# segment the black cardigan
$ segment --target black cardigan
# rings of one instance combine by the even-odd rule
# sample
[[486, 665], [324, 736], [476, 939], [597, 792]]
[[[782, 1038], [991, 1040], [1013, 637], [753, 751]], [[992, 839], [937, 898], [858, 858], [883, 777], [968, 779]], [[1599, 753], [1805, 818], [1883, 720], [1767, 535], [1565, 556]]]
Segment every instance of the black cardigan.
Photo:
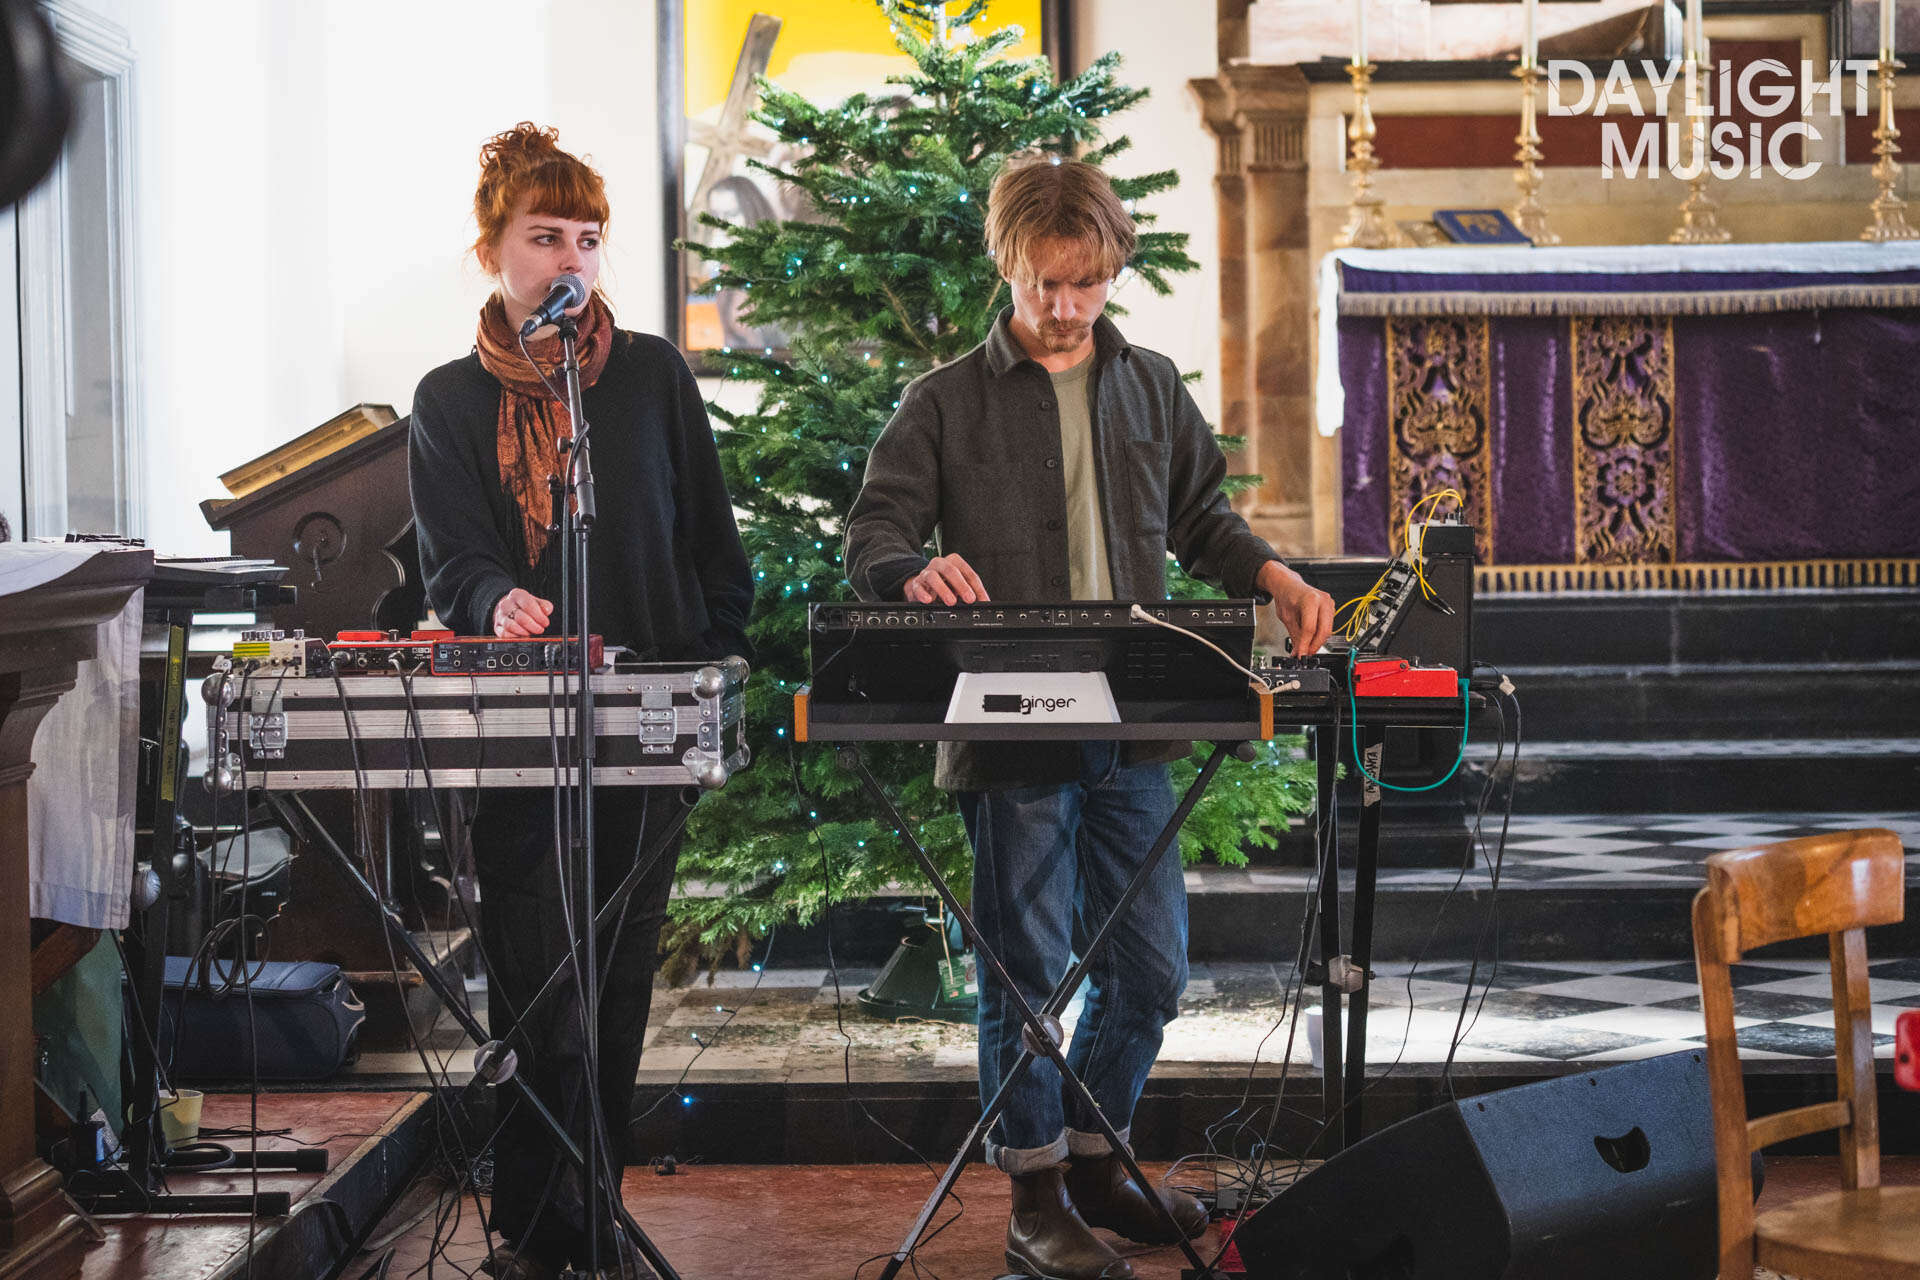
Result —
[[[616, 330], [612, 353], [599, 380], [583, 393], [599, 513], [590, 541], [589, 606], [592, 631], [647, 658], [674, 660], [752, 654], [745, 632], [753, 595], [752, 582], [705, 410], [692, 375], [675, 346], [655, 336]], [[465, 635], [491, 635], [493, 607], [515, 585], [554, 602], [557, 614], [547, 633], [559, 634], [561, 538], [551, 538], [537, 566], [528, 566], [518, 509], [500, 483], [497, 444], [500, 385], [472, 353], [427, 373], [415, 393], [411, 415], [409, 481], [427, 592], [443, 624]]]

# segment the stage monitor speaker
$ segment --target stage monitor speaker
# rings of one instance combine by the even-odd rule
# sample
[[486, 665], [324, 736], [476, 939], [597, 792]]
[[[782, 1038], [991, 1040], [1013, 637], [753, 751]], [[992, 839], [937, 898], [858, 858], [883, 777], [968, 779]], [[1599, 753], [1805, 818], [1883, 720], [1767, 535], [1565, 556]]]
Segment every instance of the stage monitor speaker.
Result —
[[[1527, 1085], [1449, 1103], [1375, 1133], [1306, 1175], [1242, 1224], [1236, 1238], [1250, 1280], [1710, 1280], [1717, 1272], [1716, 1180], [1705, 1048]], [[1759, 1156], [1755, 1153], [1755, 1190], [1760, 1186]]]

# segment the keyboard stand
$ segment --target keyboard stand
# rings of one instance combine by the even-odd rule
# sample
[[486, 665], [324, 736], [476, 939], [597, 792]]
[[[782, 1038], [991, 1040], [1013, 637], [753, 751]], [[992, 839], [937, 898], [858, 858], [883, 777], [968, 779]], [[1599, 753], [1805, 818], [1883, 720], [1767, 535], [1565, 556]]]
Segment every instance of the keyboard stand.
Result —
[[1038, 1012], [1029, 1004], [979, 934], [965, 908], [865, 764], [855, 743], [843, 742], [836, 748], [841, 765], [851, 771], [878, 805], [976, 951], [978, 958], [1011, 999], [1023, 1023], [1021, 1054], [947, 1166], [932, 1195], [927, 1199], [904, 1241], [880, 1274], [880, 1280], [893, 1280], [906, 1265], [939, 1208], [952, 1189], [967, 1158], [1003, 1110], [1008, 1091], [1037, 1057], [1046, 1056], [1097, 1122], [1114, 1153], [1153, 1202], [1191, 1264], [1191, 1274], [1201, 1280], [1217, 1276], [1182, 1233], [1108, 1119], [1064, 1059], [1060, 1016], [1154, 868], [1175, 842], [1179, 830], [1230, 752], [1242, 759], [1252, 759], [1251, 743], [1218, 742], [1104, 923]]

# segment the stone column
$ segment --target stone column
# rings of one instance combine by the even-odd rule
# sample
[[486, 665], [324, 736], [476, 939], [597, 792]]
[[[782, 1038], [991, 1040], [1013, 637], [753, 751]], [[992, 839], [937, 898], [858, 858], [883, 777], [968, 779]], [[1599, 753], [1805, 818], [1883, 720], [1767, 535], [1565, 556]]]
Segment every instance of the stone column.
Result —
[[1244, 174], [1244, 218], [1245, 342], [1243, 355], [1255, 464], [1264, 477], [1250, 517], [1258, 530], [1286, 554], [1312, 549], [1312, 268], [1309, 259], [1308, 180], [1305, 139], [1309, 101], [1308, 84], [1296, 67], [1239, 65], [1225, 67], [1221, 77], [1240, 139], [1239, 152]]
[[[1232, 114], [1230, 93], [1219, 79], [1189, 80], [1189, 88], [1199, 102], [1206, 125], [1217, 141], [1216, 173], [1213, 182], [1216, 199], [1219, 257], [1220, 430], [1225, 435], [1250, 438], [1246, 453], [1229, 459], [1233, 470], [1259, 470], [1257, 441], [1251, 440], [1253, 424], [1252, 388], [1248, 368], [1249, 328], [1246, 301], [1246, 183], [1242, 165], [1242, 136]], [[1236, 504], [1250, 516], [1259, 494], [1249, 492]]]

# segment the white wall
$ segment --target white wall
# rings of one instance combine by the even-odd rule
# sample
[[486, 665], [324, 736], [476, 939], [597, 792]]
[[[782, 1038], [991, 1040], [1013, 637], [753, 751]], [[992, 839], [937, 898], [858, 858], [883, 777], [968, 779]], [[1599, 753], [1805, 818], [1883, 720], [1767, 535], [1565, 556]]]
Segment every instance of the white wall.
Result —
[[1130, 314], [1120, 322], [1130, 341], [1168, 355], [1184, 371], [1201, 370], [1204, 376], [1191, 390], [1210, 420], [1216, 420], [1219, 403], [1218, 247], [1214, 197], [1215, 145], [1185, 84], [1190, 78], [1211, 76], [1217, 71], [1214, 5], [1195, 1], [1172, 5], [1163, 0], [1074, 0], [1074, 68], [1079, 71], [1108, 50], [1121, 52], [1120, 83], [1150, 90], [1150, 97], [1131, 111], [1112, 119], [1112, 132], [1129, 136], [1134, 146], [1113, 164], [1122, 175], [1178, 169], [1181, 180], [1178, 188], [1144, 202], [1144, 209], [1159, 216], [1154, 229], [1188, 233], [1188, 252], [1201, 264], [1201, 271], [1174, 278], [1174, 292], [1164, 299], [1136, 280], [1114, 295]]
[[216, 475], [362, 401], [391, 403], [404, 414], [420, 375], [470, 348], [476, 313], [490, 286], [465, 251], [475, 235], [470, 209], [481, 141], [524, 118], [559, 126], [563, 147], [589, 154], [606, 177], [614, 213], [607, 245], [607, 286], [624, 325], [651, 330], [660, 326], [662, 262], [656, 155], [653, 5], [634, 0], [107, 0], [100, 8], [124, 8], [138, 62], [136, 132], [149, 543], [169, 552], [225, 551], [225, 537], [207, 530], [196, 503], [221, 493]]
[[[221, 494], [216, 475], [363, 400], [406, 408], [422, 373], [467, 351], [487, 282], [467, 253], [478, 146], [490, 134], [525, 118], [558, 125], [563, 146], [589, 154], [606, 177], [614, 213], [607, 248], [607, 286], [624, 325], [660, 328], [663, 260], [656, 135], [654, 5], [642, 0], [95, 0], [92, 8], [124, 21], [135, 47], [140, 330], [147, 450], [147, 538], [172, 553], [225, 551], [196, 510], [199, 499]], [[1129, 337], [1207, 375], [1194, 392], [1211, 417], [1219, 405], [1212, 145], [1184, 82], [1213, 71], [1212, 19], [1172, 22], [1159, 0], [1075, 0], [1076, 65], [1112, 48], [1124, 54], [1123, 80], [1152, 90], [1149, 102], [1115, 122], [1135, 140], [1126, 171], [1180, 168], [1182, 187], [1150, 202], [1163, 228], [1188, 232], [1203, 272], [1180, 278], [1170, 299], [1133, 282], [1120, 293]]]

